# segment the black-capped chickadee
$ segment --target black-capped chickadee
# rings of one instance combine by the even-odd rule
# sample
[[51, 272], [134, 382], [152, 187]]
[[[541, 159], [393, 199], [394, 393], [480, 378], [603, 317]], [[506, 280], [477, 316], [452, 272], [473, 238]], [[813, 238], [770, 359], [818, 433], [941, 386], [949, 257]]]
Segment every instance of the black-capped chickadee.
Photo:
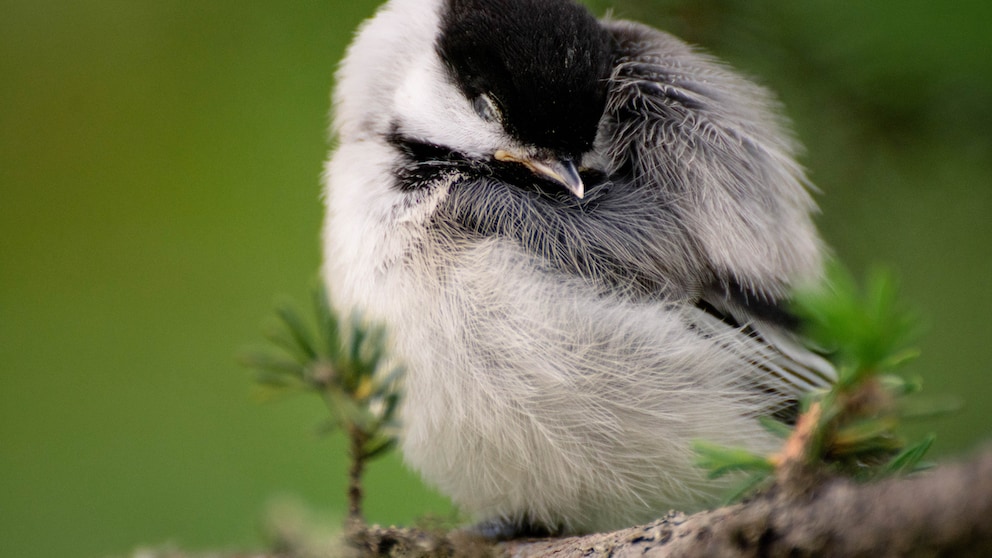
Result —
[[527, 530], [571, 533], [615, 528], [652, 519], [669, 509], [697, 510], [723, 488], [695, 466], [691, 442], [696, 439], [768, 451], [776, 445], [756, 417], [786, 412], [801, 393], [831, 384], [831, 365], [802, 347], [784, 300], [796, 283], [818, 279], [823, 247], [809, 215], [815, 209], [791, 139], [768, 93], [668, 34], [630, 21], [598, 20], [571, 0], [389, 0], [360, 30], [337, 73], [333, 127], [339, 141], [326, 167], [325, 277], [336, 309], [386, 325], [394, 353], [406, 366], [402, 448], [407, 462], [497, 536]]

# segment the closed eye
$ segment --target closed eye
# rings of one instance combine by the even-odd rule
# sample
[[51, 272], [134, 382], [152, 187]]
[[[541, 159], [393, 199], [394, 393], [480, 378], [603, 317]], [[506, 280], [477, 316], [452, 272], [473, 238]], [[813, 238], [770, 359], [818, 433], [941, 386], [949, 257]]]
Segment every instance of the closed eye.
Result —
[[488, 122], [501, 122], [502, 116], [500, 111], [492, 97], [486, 93], [482, 93], [473, 98], [473, 107], [477, 114], [484, 120]]

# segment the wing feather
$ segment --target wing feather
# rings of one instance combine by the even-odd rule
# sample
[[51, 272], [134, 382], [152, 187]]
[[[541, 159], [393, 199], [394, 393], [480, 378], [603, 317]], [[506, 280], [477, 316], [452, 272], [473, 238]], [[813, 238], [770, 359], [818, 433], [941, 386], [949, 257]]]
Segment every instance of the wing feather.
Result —
[[603, 23], [614, 36], [617, 50], [601, 137], [611, 172], [625, 175], [635, 188], [660, 190], [671, 212], [679, 216], [712, 277], [710, 284], [701, 289], [697, 305], [760, 343], [765, 388], [793, 395], [829, 386], [837, 376], [830, 363], [804, 346], [783, 303], [795, 282], [813, 280], [820, 274], [822, 246], [810, 217], [815, 208], [805, 176], [795, 157], [799, 147], [786, 130], [776, 102], [766, 90], [737, 75], [711, 57], [698, 52], [670, 35], [633, 22], [611, 21]]

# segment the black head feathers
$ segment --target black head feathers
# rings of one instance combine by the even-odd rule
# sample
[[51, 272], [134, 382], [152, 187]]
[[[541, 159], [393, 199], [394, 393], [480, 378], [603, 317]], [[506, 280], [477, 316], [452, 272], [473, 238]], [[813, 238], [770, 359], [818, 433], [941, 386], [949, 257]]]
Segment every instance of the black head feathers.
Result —
[[485, 94], [492, 100], [506, 130], [523, 143], [576, 156], [590, 149], [605, 106], [607, 81], [612, 67], [612, 43], [609, 35], [585, 8], [569, 0], [448, 0], [436, 49], [451, 71], [452, 78], [473, 102]]

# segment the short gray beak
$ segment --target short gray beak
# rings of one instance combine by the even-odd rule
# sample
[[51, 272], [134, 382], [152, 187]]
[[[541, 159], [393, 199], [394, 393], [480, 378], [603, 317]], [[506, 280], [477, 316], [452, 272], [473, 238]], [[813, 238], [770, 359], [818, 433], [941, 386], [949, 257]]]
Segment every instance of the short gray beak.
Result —
[[575, 196], [580, 199], [584, 197], [584, 186], [575, 163], [570, 158], [541, 158], [526, 156], [519, 156], [506, 150], [497, 150], [494, 155], [495, 160], [509, 162], [516, 162], [524, 165], [536, 174], [549, 178], [562, 185]]

